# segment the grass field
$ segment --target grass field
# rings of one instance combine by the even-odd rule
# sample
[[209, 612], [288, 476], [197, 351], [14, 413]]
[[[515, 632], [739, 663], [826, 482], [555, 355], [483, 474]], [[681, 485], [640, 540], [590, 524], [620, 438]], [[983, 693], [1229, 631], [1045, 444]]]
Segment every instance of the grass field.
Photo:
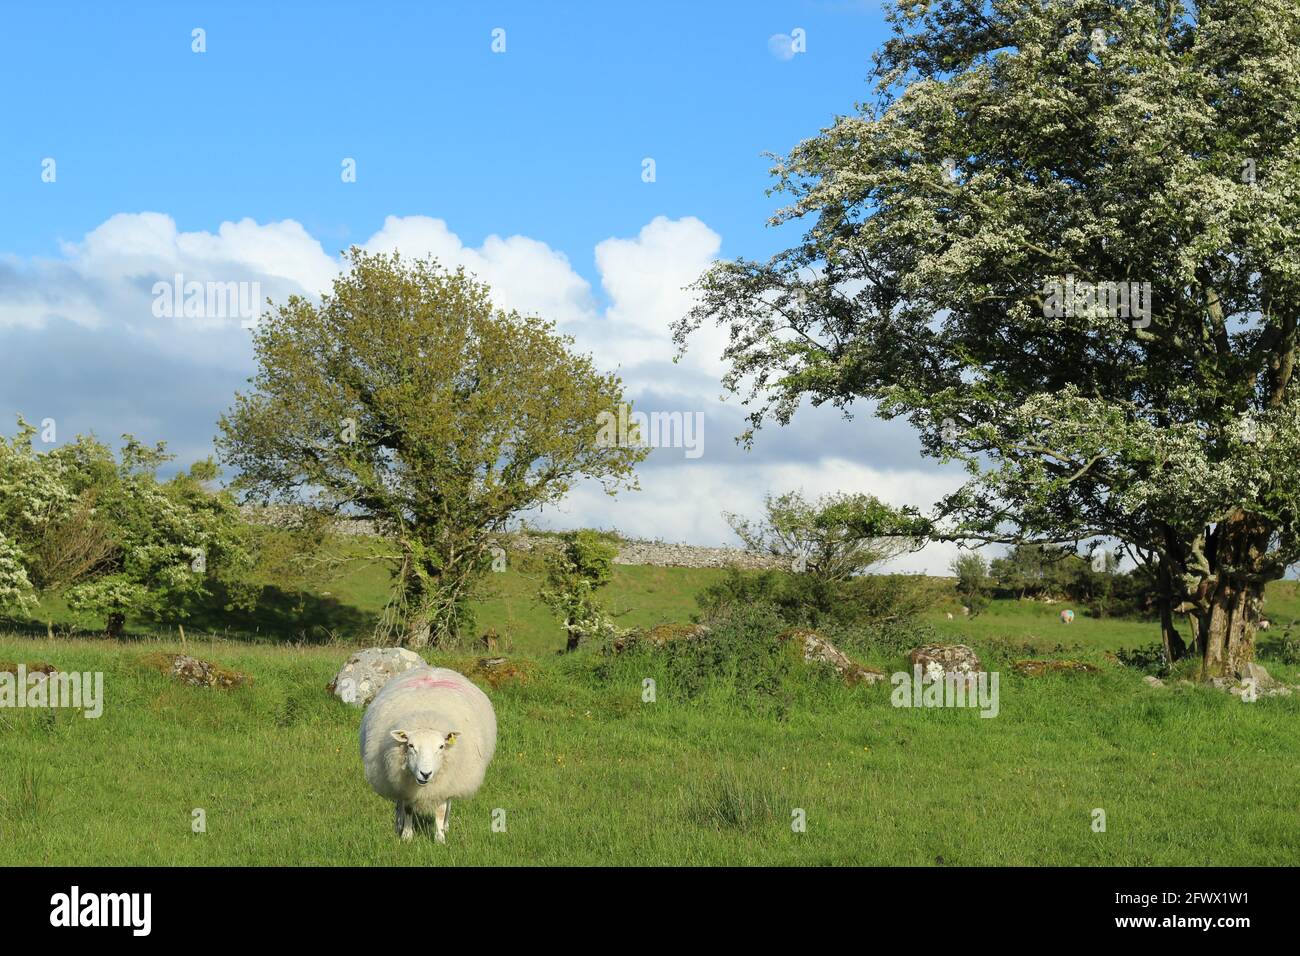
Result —
[[[1080, 618], [1067, 628], [1056, 620], [1056, 608], [1030, 602], [998, 602], [977, 619], [949, 621], [937, 606], [930, 622], [941, 638], [968, 641], [1001, 676], [1000, 715], [986, 720], [973, 710], [894, 708], [888, 686], [847, 688], [825, 672], [800, 666], [757, 706], [717, 684], [688, 697], [652, 655], [610, 664], [596, 652], [559, 656], [560, 630], [528, 598], [526, 577], [505, 574], [500, 595], [482, 605], [482, 623], [514, 638], [516, 655], [535, 658], [533, 680], [490, 691], [501, 727], [497, 757], [477, 798], [455, 806], [448, 846], [424, 834], [402, 846], [391, 832], [391, 809], [365, 784], [357, 751], [358, 712], [335, 701], [324, 688], [349, 652], [348, 646], [189, 640], [186, 651], [253, 674], [253, 686], [228, 692], [179, 686], [141, 664], [146, 653], [181, 649], [170, 637], [112, 643], [86, 637], [0, 636], [0, 660], [49, 661], [64, 670], [103, 671], [106, 703], [99, 720], [68, 711], [0, 710], [0, 862], [4, 864], [847, 864], [978, 865], [1003, 864], [1295, 864], [1300, 855], [1300, 699], [1264, 699], [1250, 705], [1213, 690], [1179, 686], [1153, 690], [1104, 652], [1155, 640], [1150, 623]], [[610, 603], [630, 607], [624, 625], [687, 619], [696, 592], [714, 572], [620, 567]], [[1008, 669], [1014, 659], [1033, 655], [1087, 659], [1102, 669], [1097, 674], [1023, 679]], [[374, 610], [375, 582], [352, 580], [328, 595], [364, 614]], [[1300, 606], [1291, 584], [1272, 593], [1268, 612], [1281, 619]], [[865, 660], [890, 671], [904, 668], [901, 652]], [[643, 704], [641, 680], [659, 680], [657, 700]], [[1106, 833], [1091, 828], [1096, 808], [1106, 811]], [[207, 831], [193, 833], [194, 810], [203, 810]], [[1273, 673], [1295, 680], [1295, 669], [1269, 663]], [[436, 655], [433, 662], [458, 667], [466, 662]], [[801, 810], [806, 832], [790, 825]]]

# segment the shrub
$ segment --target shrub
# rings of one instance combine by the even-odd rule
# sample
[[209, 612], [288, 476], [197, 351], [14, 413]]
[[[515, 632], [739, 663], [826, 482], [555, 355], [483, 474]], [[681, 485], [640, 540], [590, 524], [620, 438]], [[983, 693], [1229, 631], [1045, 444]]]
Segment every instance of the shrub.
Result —
[[723, 580], [704, 589], [697, 598], [701, 611], [700, 618], [706, 622], [730, 614], [734, 609], [761, 604], [769, 606], [787, 626], [811, 627], [888, 625], [909, 621], [917, 615], [928, 600], [923, 578], [910, 575], [863, 575], [840, 581], [828, 581], [817, 576], [776, 571], [744, 572], [732, 568]]

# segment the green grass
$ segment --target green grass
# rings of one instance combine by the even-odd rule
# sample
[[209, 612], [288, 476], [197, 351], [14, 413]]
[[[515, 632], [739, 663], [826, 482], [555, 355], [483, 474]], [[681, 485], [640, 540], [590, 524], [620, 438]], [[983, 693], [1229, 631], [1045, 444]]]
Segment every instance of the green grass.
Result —
[[[178, 645], [0, 637], [0, 659], [49, 660], [62, 668], [105, 672], [106, 710], [96, 721], [65, 711], [0, 710], [0, 863], [7, 864], [938, 864], [1291, 864], [1300, 852], [1300, 700], [1270, 699], [1251, 704], [1200, 688], [1147, 689], [1136, 672], [1106, 662], [1095, 649], [1084, 655], [1105, 665], [1101, 675], [1020, 679], [1004, 668], [1020, 651], [993, 641], [979, 649], [1002, 672], [1001, 714], [988, 720], [971, 711], [892, 708], [887, 687], [849, 688], [808, 671], [778, 707], [754, 709], [721, 692], [642, 704], [639, 661], [600, 672], [594, 655], [544, 656], [534, 683], [491, 691], [501, 727], [498, 755], [478, 796], [455, 806], [450, 844], [439, 847], [426, 833], [404, 846], [391, 833], [391, 809], [364, 782], [357, 750], [358, 712], [333, 700], [323, 689], [347, 652], [342, 648], [190, 643], [189, 651], [254, 674], [253, 687], [228, 692], [182, 687], [138, 665], [143, 654]], [[1091, 831], [1092, 809], [1107, 811], [1107, 833]], [[193, 810], [206, 813], [206, 833], [191, 832]], [[506, 832], [492, 832], [493, 810], [504, 810]], [[790, 828], [796, 808], [806, 814], [806, 833]], [[901, 657], [877, 661], [901, 669]]]
[[[327, 643], [366, 644], [389, 595], [391, 578], [386, 566], [376, 563], [353, 563], [336, 579], [324, 582], [316, 592], [300, 594], [269, 589], [253, 613], [228, 613], [218, 606], [183, 624], [188, 636], [288, 643]], [[491, 628], [506, 639], [506, 651], [531, 656], [557, 652], [565, 646], [565, 634], [552, 612], [537, 598], [543, 573], [524, 560], [514, 560], [508, 571], [485, 576], [481, 598], [472, 603], [479, 633]], [[696, 609], [695, 594], [726, 575], [722, 570], [615, 565], [612, 583], [601, 593], [618, 626], [630, 628], [687, 620]], [[59, 635], [90, 636], [103, 632], [102, 618], [76, 615], [57, 595], [45, 595], [40, 610], [24, 621], [11, 623], [15, 630], [42, 635], [50, 624]], [[178, 636], [175, 627], [133, 618], [128, 620], [128, 637]], [[364, 554], [369, 546], [365, 539], [345, 538], [335, 542], [335, 551], [354, 556]]]
[[[252, 673], [253, 686], [227, 692], [180, 686], [139, 664], [148, 652], [181, 649], [170, 631], [135, 621], [133, 639], [116, 644], [66, 629], [75, 619], [53, 599], [42, 609], [60, 627], [51, 642], [41, 621], [0, 637], [0, 661], [47, 661], [64, 669], [104, 672], [105, 714], [95, 721], [67, 711], [0, 710], [0, 864], [698, 864], [1131, 865], [1293, 864], [1300, 852], [1300, 698], [1243, 703], [1228, 695], [1195, 687], [1147, 688], [1139, 672], [1114, 664], [1106, 652], [1154, 643], [1158, 629], [1149, 621], [1094, 619], [1081, 612], [1068, 627], [1057, 619], [1063, 605], [998, 600], [979, 617], [947, 619], [959, 602], [942, 599], [925, 616], [938, 639], [972, 643], [1001, 680], [1000, 716], [985, 720], [974, 710], [895, 709], [888, 686], [849, 688], [799, 664], [790, 679], [749, 684], [767, 694], [757, 703], [724, 682], [676, 681], [667, 657], [629, 655], [610, 663], [595, 654], [556, 655], [564, 639], [550, 613], [535, 600], [538, 579], [519, 566], [491, 580], [496, 592], [479, 603], [479, 624], [508, 638], [514, 655], [536, 659], [534, 681], [490, 691], [500, 722], [499, 750], [480, 795], [455, 807], [449, 845], [439, 847], [426, 833], [404, 846], [391, 834], [391, 807], [369, 791], [357, 755], [358, 712], [335, 701], [324, 688], [354, 644], [364, 643], [389, 579], [379, 567], [356, 571], [309, 596], [275, 594], [229, 633], [252, 640], [195, 640], [204, 625], [190, 622], [188, 652]], [[689, 619], [698, 591], [723, 575], [721, 571], [618, 566], [606, 598], [625, 627]], [[1072, 657], [1097, 664], [1100, 674], [1019, 678], [1009, 664], [1025, 656]], [[1300, 616], [1295, 582], [1273, 586], [1266, 612], [1281, 626]], [[892, 672], [906, 667], [898, 651], [867, 649], [863, 660]], [[641, 702], [643, 677], [659, 681], [656, 702]], [[1107, 814], [1107, 833], [1092, 832], [1093, 809]], [[1297, 669], [1269, 662], [1270, 671], [1294, 682]], [[206, 833], [191, 832], [194, 810], [205, 811]], [[492, 831], [493, 810], [504, 811], [505, 832]], [[791, 830], [796, 810], [806, 817], [806, 833]]]

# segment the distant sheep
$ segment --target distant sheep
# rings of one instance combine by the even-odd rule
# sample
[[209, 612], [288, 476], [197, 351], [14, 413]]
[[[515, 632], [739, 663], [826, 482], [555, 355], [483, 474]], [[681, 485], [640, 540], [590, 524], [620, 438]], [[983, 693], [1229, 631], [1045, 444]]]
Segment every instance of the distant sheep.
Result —
[[1271, 626], [1271, 622], [1267, 619], [1261, 619], [1258, 625], [1259, 629], [1264, 630], [1268, 630]]
[[1060, 612], [1060, 618], [1063, 623], [1068, 624], [1072, 623], [1075, 617], [1075, 612], [1070, 609], [1065, 609]]
[[414, 815], [435, 816], [437, 841], [445, 844], [451, 799], [474, 796], [481, 784], [496, 746], [496, 718], [489, 698], [463, 675], [445, 668], [417, 667], [393, 678], [383, 686], [364, 714], [360, 729], [360, 747], [366, 778], [378, 795], [395, 802], [395, 830], [404, 842], [413, 839]]

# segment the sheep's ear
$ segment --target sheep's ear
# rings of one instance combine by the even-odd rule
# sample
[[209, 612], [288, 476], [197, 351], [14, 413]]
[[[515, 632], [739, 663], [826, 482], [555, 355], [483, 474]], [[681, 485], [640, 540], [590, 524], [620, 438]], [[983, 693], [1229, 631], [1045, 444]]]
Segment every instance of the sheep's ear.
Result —
[[459, 735], [457, 732], [449, 732], [445, 738], [445, 743], [448, 748], [452, 747], [455, 743]]
[[391, 732], [391, 737], [396, 741], [402, 744], [409, 744], [409, 738], [406, 732], [397, 730]]

